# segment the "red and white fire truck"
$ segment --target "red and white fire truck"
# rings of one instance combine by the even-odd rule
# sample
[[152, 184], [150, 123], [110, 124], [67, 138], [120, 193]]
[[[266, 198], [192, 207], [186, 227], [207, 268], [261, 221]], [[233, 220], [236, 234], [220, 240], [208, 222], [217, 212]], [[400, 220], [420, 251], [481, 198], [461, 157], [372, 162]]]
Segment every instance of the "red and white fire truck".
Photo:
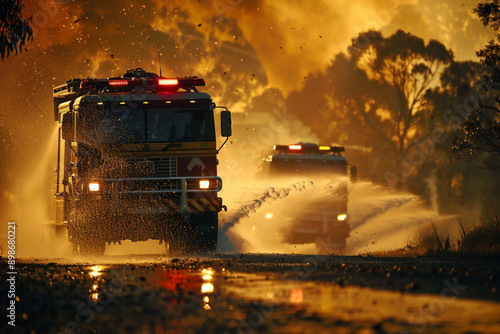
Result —
[[289, 208], [289, 212], [293, 217], [293, 226], [283, 231], [285, 242], [295, 244], [316, 243], [319, 249], [327, 254], [346, 248], [346, 242], [350, 232], [347, 209], [348, 203], [348, 187], [349, 181], [355, 181], [357, 177], [357, 170], [355, 166], [348, 167], [347, 159], [340, 153], [345, 151], [344, 147], [320, 145], [309, 143], [300, 143], [288, 145], [274, 145], [273, 153], [265, 159], [263, 171], [266, 176], [272, 180], [280, 177], [291, 178], [309, 179], [325, 185], [327, 190], [325, 196], [314, 199], [304, 199], [308, 209], [294, 212], [294, 208]]
[[166, 243], [171, 250], [183, 252], [212, 252], [216, 250], [218, 230], [218, 212], [225, 208], [217, 194], [221, 190], [222, 181], [217, 175], [217, 154], [214, 109], [221, 108], [221, 136], [231, 137], [231, 114], [225, 107], [217, 107], [209, 95], [198, 91], [197, 87], [205, 85], [205, 81], [199, 77], [165, 78], [139, 68], [125, 72], [124, 76], [102, 79], [72, 79], [54, 89], [54, 117], [59, 126], [56, 184], [56, 226], [67, 226], [69, 240], [79, 254], [103, 254], [107, 243], [119, 243], [123, 240], [141, 241], [156, 239]]

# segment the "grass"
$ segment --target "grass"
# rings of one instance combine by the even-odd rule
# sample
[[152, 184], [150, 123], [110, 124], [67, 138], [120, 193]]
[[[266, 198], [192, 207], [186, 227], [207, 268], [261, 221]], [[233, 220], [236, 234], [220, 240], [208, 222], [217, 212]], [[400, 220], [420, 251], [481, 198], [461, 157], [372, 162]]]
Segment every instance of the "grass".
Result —
[[462, 257], [466, 258], [475, 257], [500, 259], [500, 217], [495, 214], [494, 216], [482, 219], [480, 222], [470, 227], [466, 226], [459, 218], [459, 237], [454, 240], [447, 230], [443, 231], [439, 231], [435, 223], [429, 227], [419, 230], [407, 244], [404, 248], [396, 250], [371, 253], [370, 256], [409, 257], [430, 256], [445, 257], [449, 256], [454, 257]]
[[458, 249], [461, 252], [475, 252], [488, 254], [489, 253], [500, 253], [500, 219], [498, 215], [493, 216], [495, 217], [483, 219], [478, 225], [471, 228], [468, 228], [459, 220], [460, 232], [460, 239], [457, 243]]

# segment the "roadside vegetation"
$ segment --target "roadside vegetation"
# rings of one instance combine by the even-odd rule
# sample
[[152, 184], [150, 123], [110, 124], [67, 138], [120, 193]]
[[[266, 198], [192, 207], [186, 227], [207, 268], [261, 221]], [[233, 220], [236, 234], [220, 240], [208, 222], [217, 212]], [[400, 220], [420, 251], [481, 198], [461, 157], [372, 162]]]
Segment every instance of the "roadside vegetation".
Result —
[[450, 256], [454, 257], [475, 258], [475, 257], [500, 259], [500, 217], [496, 214], [491, 217], [485, 218], [469, 227], [459, 219], [459, 236], [453, 236], [446, 230], [439, 229], [433, 222], [430, 227], [420, 229], [414, 236], [409, 238], [407, 244], [404, 248], [398, 250], [377, 252], [368, 255], [373, 256], [407, 256], [414, 257], [421, 256], [444, 257]]

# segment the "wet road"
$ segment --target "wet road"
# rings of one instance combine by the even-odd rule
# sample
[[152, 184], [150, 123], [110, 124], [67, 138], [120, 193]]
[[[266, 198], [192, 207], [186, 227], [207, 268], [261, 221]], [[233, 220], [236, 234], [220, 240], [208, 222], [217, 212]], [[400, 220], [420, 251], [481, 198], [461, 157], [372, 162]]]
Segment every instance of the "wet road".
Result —
[[[26, 259], [18, 261], [15, 282], [15, 329], [4, 320], [3, 331], [15, 333], [500, 333], [500, 297], [498, 287], [500, 280], [500, 264], [496, 261], [468, 261], [452, 259], [394, 258], [253, 254], [229, 254], [203, 257], [175, 258], [159, 255], [104, 256], [99, 258], [39, 259]], [[2, 283], [1, 306], [8, 305], [6, 285]]]

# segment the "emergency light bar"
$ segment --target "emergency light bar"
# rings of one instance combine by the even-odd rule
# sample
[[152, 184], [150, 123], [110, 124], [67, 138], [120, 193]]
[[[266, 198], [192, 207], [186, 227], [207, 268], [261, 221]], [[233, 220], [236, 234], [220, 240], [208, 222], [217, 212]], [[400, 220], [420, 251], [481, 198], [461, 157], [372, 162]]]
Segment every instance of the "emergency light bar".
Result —
[[112, 92], [122, 92], [133, 91], [134, 89], [142, 87], [147, 91], [169, 91], [174, 92], [181, 88], [187, 90], [193, 89], [197, 86], [205, 86], [205, 82], [203, 78], [191, 77], [189, 78], [177, 78], [169, 79], [165, 78], [155, 79], [145, 79], [125, 78], [117, 80], [118, 79], [92, 79], [82, 80], [80, 83], [80, 89], [107, 89]]
[[281, 154], [313, 154], [311, 155], [317, 154], [321, 155], [326, 154], [340, 155], [340, 153], [345, 151], [345, 147], [335, 146], [329, 146], [312, 144], [306, 143], [308, 144], [299, 143], [301, 144], [282, 145], [278, 145], [274, 146], [274, 150], [278, 151]]
[[188, 92], [197, 92], [196, 86], [205, 86], [205, 80], [197, 77], [173, 78], [167, 78], [159, 77], [156, 73], [147, 72], [140, 68], [127, 71], [122, 77], [118, 77], [103, 79], [81, 79], [77, 78], [68, 80], [65, 84], [53, 88], [54, 112], [54, 120], [58, 120], [59, 115], [58, 108], [60, 104], [74, 99], [87, 93], [92, 90], [97, 90], [97, 94], [105, 93], [122, 92], [146, 91], [151, 92], [175, 92], [182, 88]]

